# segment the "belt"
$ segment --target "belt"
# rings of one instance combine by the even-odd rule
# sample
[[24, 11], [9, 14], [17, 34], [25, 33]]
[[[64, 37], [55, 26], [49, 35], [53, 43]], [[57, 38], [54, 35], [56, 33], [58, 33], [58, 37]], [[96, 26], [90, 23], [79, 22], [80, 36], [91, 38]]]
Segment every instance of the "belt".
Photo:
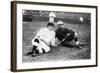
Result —
[[43, 41], [47, 46], [49, 46], [47, 42], [42, 39], [39, 40]]

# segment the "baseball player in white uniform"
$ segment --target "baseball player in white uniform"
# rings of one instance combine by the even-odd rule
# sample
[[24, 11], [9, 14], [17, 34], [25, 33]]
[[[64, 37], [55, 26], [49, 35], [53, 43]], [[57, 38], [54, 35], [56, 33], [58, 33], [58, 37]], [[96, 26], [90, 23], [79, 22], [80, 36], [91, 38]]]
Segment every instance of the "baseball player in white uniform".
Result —
[[56, 16], [54, 12], [50, 12], [49, 15], [49, 22], [54, 22], [54, 19]]
[[54, 24], [50, 22], [47, 24], [47, 28], [43, 28], [39, 30], [35, 37], [35, 38], [32, 39], [32, 43], [33, 47], [32, 51], [26, 54], [27, 55], [35, 56], [40, 53], [46, 53], [50, 51], [50, 44], [52, 46], [56, 46], [55, 41], [55, 33], [53, 29], [54, 29]]

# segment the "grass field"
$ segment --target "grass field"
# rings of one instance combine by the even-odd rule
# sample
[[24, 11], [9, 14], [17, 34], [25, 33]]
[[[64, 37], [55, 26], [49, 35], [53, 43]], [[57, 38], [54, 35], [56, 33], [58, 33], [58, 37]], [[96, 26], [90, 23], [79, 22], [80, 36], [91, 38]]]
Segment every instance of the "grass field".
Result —
[[65, 23], [65, 27], [69, 28], [67, 27], [69, 27], [78, 31], [79, 35], [79, 38], [80, 42], [87, 44], [81, 49], [72, 48], [61, 46], [63, 45], [59, 45], [56, 47], [51, 47], [51, 51], [49, 53], [38, 55], [40, 56], [33, 57], [29, 56], [25, 56], [26, 53], [30, 51], [31, 51], [32, 48], [31, 43], [32, 38], [36, 35], [35, 34], [40, 28], [45, 27], [46, 27], [47, 22], [37, 22], [33, 21], [35, 22], [23, 22], [23, 53], [22, 57], [23, 55], [22, 60], [24, 62], [33, 62], [48, 61], [56, 61], [65, 60], [69, 60], [84, 59], [89, 59], [91, 58], [91, 54], [90, 41], [90, 32], [91, 34], [90, 30], [90, 28], [91, 30], [90, 25], [84, 24], [77, 24]]

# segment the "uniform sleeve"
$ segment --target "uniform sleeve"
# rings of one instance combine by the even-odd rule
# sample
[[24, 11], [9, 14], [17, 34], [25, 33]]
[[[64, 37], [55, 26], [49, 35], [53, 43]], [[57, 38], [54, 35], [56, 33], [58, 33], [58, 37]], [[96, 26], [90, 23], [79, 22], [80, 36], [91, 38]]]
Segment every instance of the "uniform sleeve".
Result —
[[55, 39], [57, 36], [57, 30], [55, 30]]
[[75, 32], [71, 29], [65, 28], [64, 28], [66, 32], [67, 30], [67, 33], [71, 33]]
[[51, 41], [51, 46], [55, 46], [55, 32], [53, 32], [53, 35]]
[[59, 34], [59, 30], [57, 28], [55, 31], [55, 36], [57, 39], [58, 35], [56, 34]]

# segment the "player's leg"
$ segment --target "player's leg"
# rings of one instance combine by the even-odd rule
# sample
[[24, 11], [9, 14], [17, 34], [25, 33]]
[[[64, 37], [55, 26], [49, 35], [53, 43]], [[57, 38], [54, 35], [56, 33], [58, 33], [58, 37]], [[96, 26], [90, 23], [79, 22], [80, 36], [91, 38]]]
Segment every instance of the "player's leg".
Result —
[[33, 44], [32, 51], [27, 53], [26, 55], [36, 56], [39, 52], [38, 52], [37, 48], [39, 44], [39, 41], [36, 37], [33, 41], [32, 39], [32, 46]]
[[80, 43], [78, 39], [78, 35], [79, 36], [77, 32], [74, 33], [74, 34], [75, 46], [79, 48], [80, 50], [81, 48]]
[[74, 47], [74, 43], [73, 45], [72, 42], [74, 38], [74, 32], [72, 33], [68, 36], [67, 36], [63, 42], [62, 41], [62, 45], [66, 46], [67, 47]]
[[74, 47], [74, 45], [72, 43], [65, 41], [61, 43], [63, 46], [68, 47]]
[[41, 40], [38, 48], [40, 54], [41, 53], [46, 53], [50, 51], [50, 47], [42, 41]]
[[45, 53], [46, 53], [50, 51], [50, 47], [48, 46], [44, 46], [46, 47], [42, 49], [44, 54]]

